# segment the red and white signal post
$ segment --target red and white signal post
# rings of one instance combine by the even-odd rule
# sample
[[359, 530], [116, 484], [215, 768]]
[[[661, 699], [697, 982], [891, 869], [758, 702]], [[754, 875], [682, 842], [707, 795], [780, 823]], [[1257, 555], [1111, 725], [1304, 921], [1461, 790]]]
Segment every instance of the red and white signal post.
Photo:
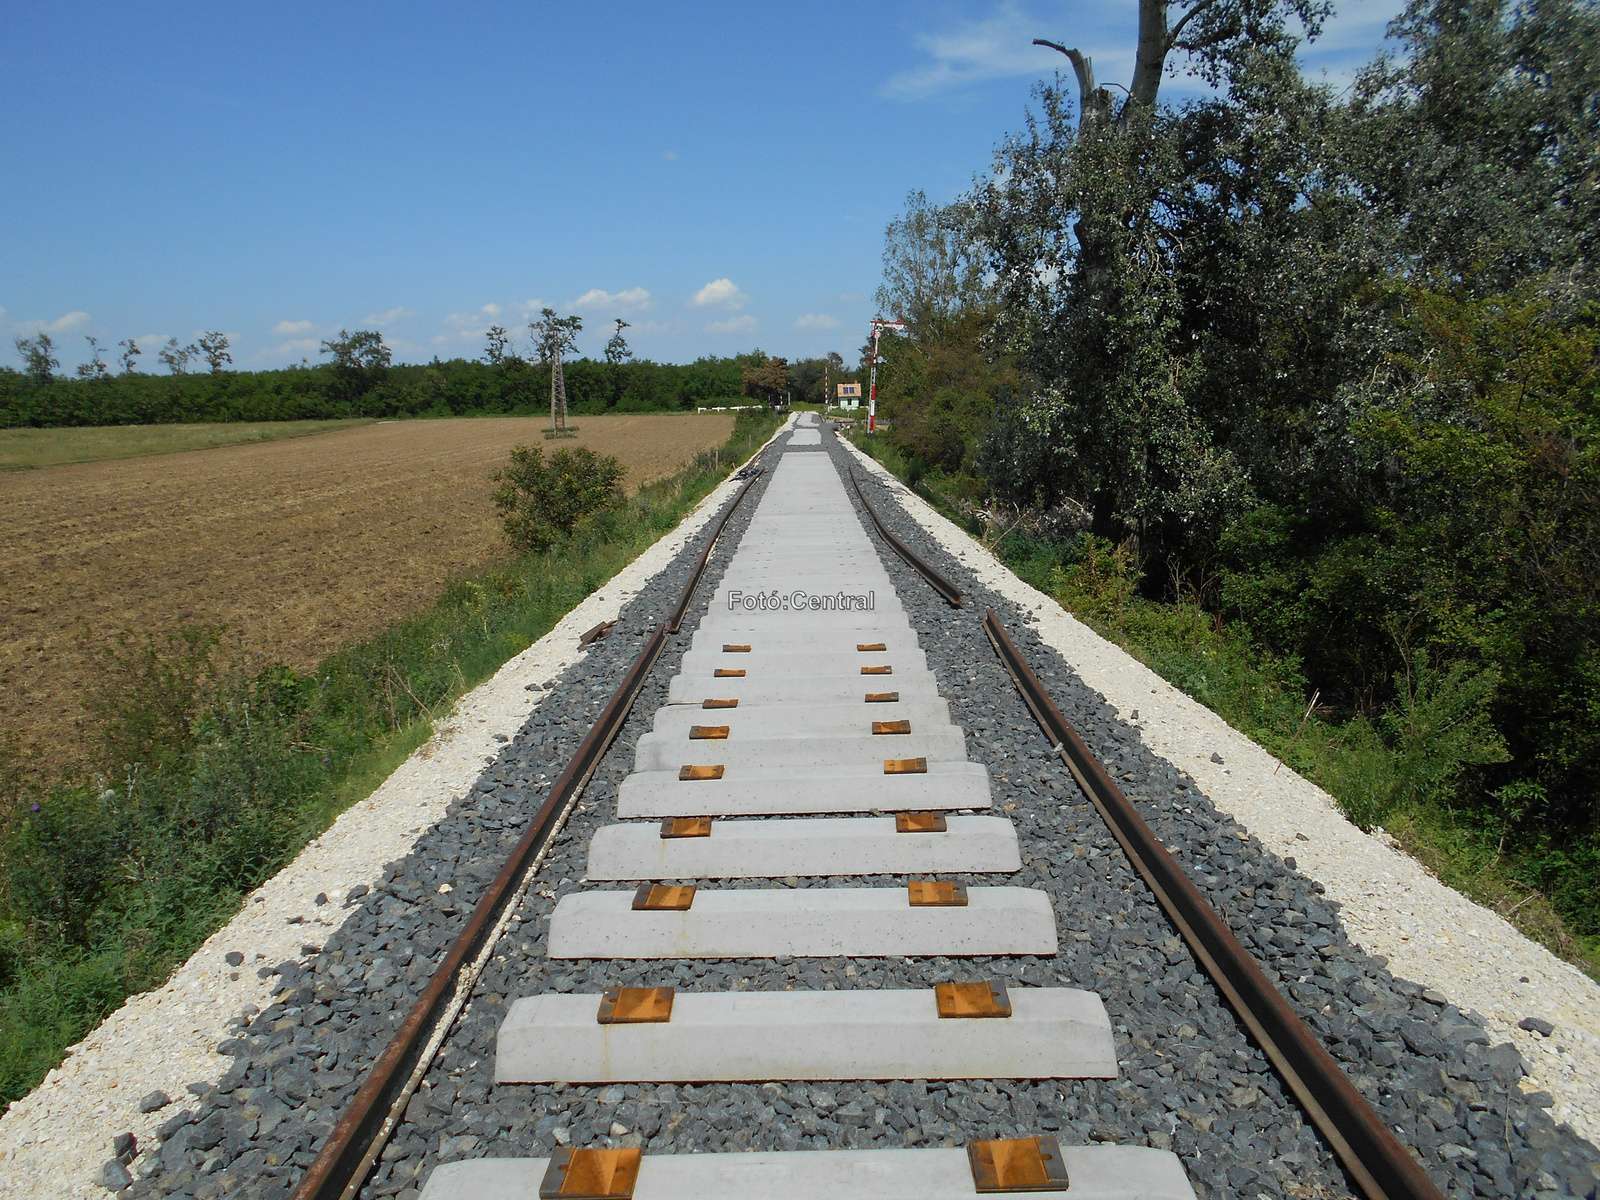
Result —
[[872, 330], [872, 358], [870, 374], [869, 405], [869, 432], [875, 430], [876, 402], [876, 377], [878, 364], [880, 360], [878, 351], [880, 335], [884, 329], [891, 329], [902, 333], [906, 327], [905, 322], [898, 320], [887, 320], [875, 317], [871, 322]]

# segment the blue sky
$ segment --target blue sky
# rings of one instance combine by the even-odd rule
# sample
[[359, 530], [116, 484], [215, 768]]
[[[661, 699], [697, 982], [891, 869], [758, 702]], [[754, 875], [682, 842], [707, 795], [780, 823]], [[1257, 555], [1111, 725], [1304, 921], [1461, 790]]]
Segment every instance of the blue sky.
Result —
[[[759, 5], [651, 3], [420, 5], [47, 4], [13, 0], [0, 54], [0, 334], [50, 330], [67, 365], [87, 357], [84, 336], [139, 339], [150, 371], [158, 342], [216, 328], [229, 334], [240, 369], [317, 359], [319, 342], [342, 328], [379, 327], [402, 359], [480, 355], [489, 323], [520, 330], [543, 303], [584, 316], [581, 350], [597, 355], [619, 315], [637, 352], [666, 362], [760, 348], [793, 357], [860, 346], [878, 278], [884, 228], [914, 187], [947, 201], [987, 168], [997, 141], [1020, 126], [1031, 87], [1065, 60], [1028, 42], [1046, 36], [1091, 52], [1100, 79], [1127, 82], [1137, 1]], [[1339, 83], [1376, 51], [1396, 0], [1344, 0], [1344, 10], [1305, 63]]]

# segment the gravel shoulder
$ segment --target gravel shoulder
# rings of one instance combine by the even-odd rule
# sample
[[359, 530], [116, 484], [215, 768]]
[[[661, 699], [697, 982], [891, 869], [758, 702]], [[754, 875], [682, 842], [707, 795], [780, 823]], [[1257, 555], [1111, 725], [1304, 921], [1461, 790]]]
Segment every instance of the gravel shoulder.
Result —
[[[1554, 1099], [1553, 1115], [1592, 1142], [1600, 1142], [1600, 984], [1517, 931], [1513, 925], [1449, 888], [1381, 836], [1366, 834], [1343, 817], [1332, 798], [1207, 709], [1065, 612], [1053, 600], [1016, 577], [988, 551], [867, 456], [841, 439], [860, 466], [881, 481], [918, 525], [983, 583], [1032, 613], [1040, 640], [1060, 652], [1085, 684], [1103, 696], [1150, 750], [1192, 778], [1214, 803], [1275, 853], [1293, 860], [1300, 872], [1324, 885], [1352, 939], [1370, 954], [1383, 956], [1392, 972], [1437, 991], [1463, 1010], [1477, 1010], [1494, 1040], [1514, 1043], [1532, 1067], [1523, 1090], [1548, 1092]], [[1556, 1027], [1551, 1037], [1517, 1027], [1527, 1017], [1542, 1018]]]
[[[379, 886], [386, 864], [403, 857], [472, 789], [514, 734], [552, 695], [551, 684], [583, 658], [578, 636], [601, 621], [615, 620], [624, 607], [675, 561], [742, 484], [731, 479], [720, 485], [675, 528], [559, 622], [555, 628], [462, 699], [429, 740], [366, 799], [351, 807], [286, 867], [249, 896], [240, 913], [175, 972], [164, 987], [131, 998], [69, 1052], [66, 1061], [0, 1119], [0, 1197], [105, 1197], [99, 1177], [114, 1135], [130, 1130], [145, 1146], [178, 1106], [141, 1114], [139, 1099], [158, 1089], [178, 1101], [191, 1100], [189, 1084], [216, 1085], [234, 1061], [215, 1049], [231, 1033], [230, 1019], [268, 1007], [281, 982], [261, 969], [303, 956], [307, 947], [320, 947], [349, 916], [348, 895]], [[237, 965], [228, 962], [230, 952], [244, 957]]]

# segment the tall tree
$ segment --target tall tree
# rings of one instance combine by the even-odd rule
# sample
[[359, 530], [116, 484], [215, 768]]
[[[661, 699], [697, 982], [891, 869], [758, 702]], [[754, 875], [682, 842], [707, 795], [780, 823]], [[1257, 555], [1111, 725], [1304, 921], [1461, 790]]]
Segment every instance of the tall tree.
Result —
[[135, 339], [131, 338], [118, 342], [123, 351], [119, 357], [122, 368], [122, 375], [128, 375], [134, 374], [134, 359], [142, 354], [142, 350], [138, 346]]
[[347, 331], [342, 329], [337, 337], [322, 342], [322, 353], [331, 356], [338, 389], [346, 403], [357, 403], [383, 381], [391, 362], [392, 352], [384, 342], [381, 332], [374, 330]]
[[964, 202], [943, 206], [931, 204], [920, 189], [908, 193], [903, 214], [889, 224], [885, 242], [882, 280], [875, 297], [880, 313], [908, 321], [917, 333], [938, 322], [951, 320], [964, 310], [991, 304], [994, 292], [981, 249], [973, 244], [970, 206]]
[[630, 327], [630, 324], [621, 318], [616, 318], [614, 322], [615, 330], [605, 347], [605, 357], [607, 362], [613, 364], [620, 364], [633, 358], [633, 354], [622, 333], [623, 329]]
[[763, 398], [771, 406], [778, 407], [783, 404], [790, 388], [791, 380], [787, 358], [765, 357], [756, 365], [746, 365], [741, 368], [744, 395]]
[[499, 367], [504, 365], [507, 355], [507, 349], [510, 342], [508, 331], [503, 327], [496, 324], [489, 328], [486, 335], [486, 344], [485, 359], [490, 365]]
[[91, 354], [89, 360], [77, 366], [76, 373], [80, 378], [89, 379], [100, 379], [108, 377], [110, 372], [104, 360], [96, 337], [89, 335], [85, 335], [85, 339], [89, 344]]
[[207, 331], [198, 340], [199, 355], [207, 362], [213, 374], [220, 372], [224, 364], [231, 364], [233, 360], [229, 351], [229, 340], [225, 334], [217, 331]]
[[158, 357], [172, 375], [187, 375], [189, 360], [200, 352], [195, 345], [181, 346], [176, 337], [170, 337], [165, 345], [158, 353]]
[[53, 341], [47, 332], [40, 331], [34, 338], [18, 337], [14, 339], [15, 346], [24, 363], [25, 374], [36, 384], [46, 384], [51, 381], [60, 364], [54, 353]]

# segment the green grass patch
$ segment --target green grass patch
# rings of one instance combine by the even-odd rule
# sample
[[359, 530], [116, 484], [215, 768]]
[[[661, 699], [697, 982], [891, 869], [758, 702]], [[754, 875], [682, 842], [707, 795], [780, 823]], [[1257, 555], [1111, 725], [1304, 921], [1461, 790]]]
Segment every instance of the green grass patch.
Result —
[[859, 435], [855, 442], [971, 535], [984, 541], [1017, 575], [1333, 796], [1348, 817], [1363, 828], [1382, 827], [1440, 880], [1514, 923], [1522, 932], [1600, 980], [1600, 938], [1583, 934], [1569, 915], [1592, 911], [1600, 868], [1600, 847], [1581, 839], [1558, 845], [1526, 834], [1520, 806], [1532, 799], [1505, 788], [1492, 807], [1460, 805], [1457, 797], [1474, 784], [1474, 763], [1494, 761], [1484, 740], [1478, 679], [1419, 663], [1398, 704], [1375, 719], [1311, 704], [1317, 694], [1294, 663], [1263, 652], [1245, 630], [1192, 603], [1163, 603], [1141, 596], [1127, 556], [1101, 540], [1085, 537], [1066, 547], [981, 527], [953, 499], [970, 481], [935, 473], [911, 479], [907, 463], [884, 438]]
[[226, 422], [191, 424], [0, 429], [0, 471], [22, 470], [76, 463], [154, 455], [307, 436], [374, 423], [369, 418], [337, 420], [311, 420], [272, 422]]
[[134, 993], [156, 986], [235, 913], [246, 894], [277, 871], [351, 804], [364, 797], [425, 739], [459, 696], [492, 675], [669, 530], [770, 435], [779, 418], [742, 413], [727, 444], [702, 453], [679, 475], [647, 485], [620, 505], [583, 524], [548, 550], [449, 581], [433, 606], [333, 654], [307, 673], [219, 651], [225, 630], [191, 626], [160, 638], [127, 635], [103, 650], [100, 674], [105, 684], [89, 705], [100, 736], [97, 772], [44, 787], [17, 754], [0, 752], [0, 796], [7, 806], [0, 855], [0, 1103], [24, 1095], [95, 1024]]

